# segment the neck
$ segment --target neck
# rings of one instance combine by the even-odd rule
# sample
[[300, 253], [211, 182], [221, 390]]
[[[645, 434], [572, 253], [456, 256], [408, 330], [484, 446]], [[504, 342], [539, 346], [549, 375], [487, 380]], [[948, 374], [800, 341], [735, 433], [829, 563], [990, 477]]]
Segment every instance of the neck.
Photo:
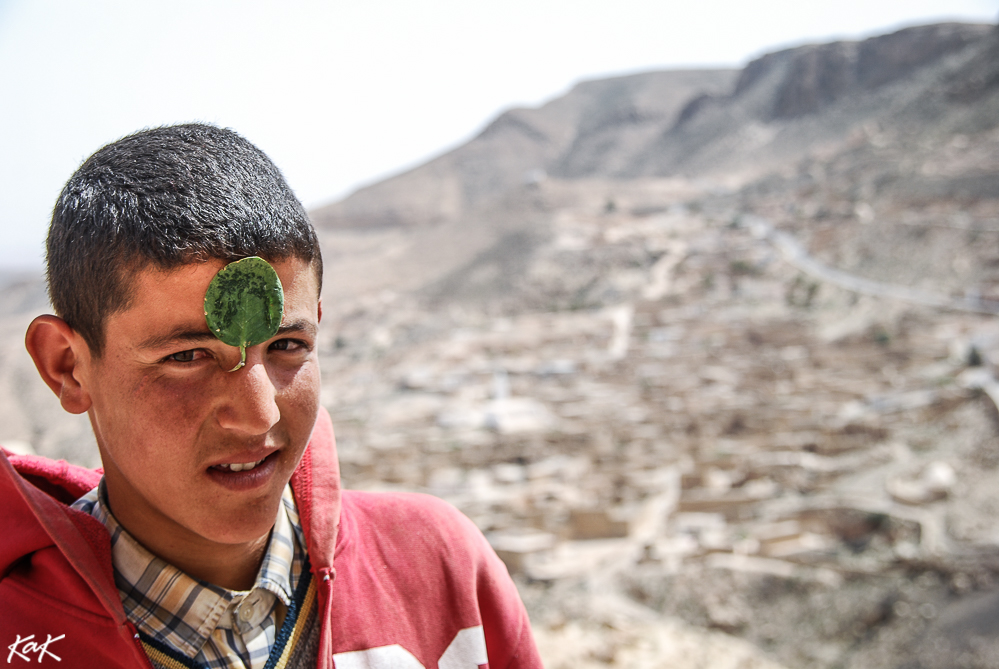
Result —
[[202, 540], [192, 541], [176, 540], [170, 543], [157, 541], [157, 537], [137, 535], [129, 529], [134, 538], [152, 553], [193, 578], [235, 591], [243, 591], [252, 589], [267, 547], [269, 534], [250, 542], [238, 544], [224, 544]]
[[113, 495], [109, 489], [107, 499], [110, 510], [118, 522], [133, 538], [154, 555], [193, 578], [213, 584], [229, 590], [244, 591], [253, 587], [269, 541], [270, 532], [249, 541], [238, 543], [219, 543], [202, 537], [174, 522], [173, 532], [160, 532], [153, 529], [156, 524], [146, 522], [140, 517], [134, 517], [129, 511], [132, 505], [124, 504], [115, 505]]
[[194, 578], [214, 584], [229, 590], [244, 591], [253, 588], [267, 546], [268, 534], [249, 545], [238, 545], [216, 544], [209, 550], [196, 553], [181, 552], [173, 557], [161, 555], [147, 546], [149, 550], [190, 576]]

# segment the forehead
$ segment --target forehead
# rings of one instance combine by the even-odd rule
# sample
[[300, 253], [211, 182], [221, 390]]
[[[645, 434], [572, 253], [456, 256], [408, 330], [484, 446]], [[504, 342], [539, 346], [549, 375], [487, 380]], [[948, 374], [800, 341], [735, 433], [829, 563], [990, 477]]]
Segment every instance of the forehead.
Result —
[[[189, 263], [165, 270], [153, 265], [148, 265], [132, 272], [128, 278], [130, 297], [128, 305], [124, 310], [110, 316], [107, 324], [126, 326], [130, 329], [147, 327], [152, 328], [173, 326], [179, 319], [204, 325], [204, 297], [210, 283], [220, 269], [228, 263], [223, 260], [214, 259], [209, 261]], [[312, 263], [293, 257], [271, 263], [278, 275], [285, 294], [285, 314], [296, 313], [302, 315], [314, 311], [318, 301], [318, 281]]]
[[[218, 259], [187, 263], [166, 270], [153, 264], [148, 264], [126, 273], [125, 279], [130, 293], [129, 308], [135, 303], [144, 301], [151, 296], [180, 291], [187, 296], [200, 293], [199, 297], [203, 299], [208, 286], [219, 270], [226, 266], [230, 261]], [[302, 292], [308, 287], [313, 287], [317, 298], [319, 285], [314, 264], [295, 257], [290, 257], [279, 261], [268, 261], [277, 273], [284, 291]]]

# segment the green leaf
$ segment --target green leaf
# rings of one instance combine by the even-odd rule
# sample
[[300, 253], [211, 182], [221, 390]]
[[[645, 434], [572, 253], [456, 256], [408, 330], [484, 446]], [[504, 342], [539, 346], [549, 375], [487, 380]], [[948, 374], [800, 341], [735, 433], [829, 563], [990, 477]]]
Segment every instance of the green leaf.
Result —
[[262, 343], [275, 335], [279, 329], [283, 314], [284, 298], [283, 289], [277, 274], [271, 265], [260, 257], [253, 256], [227, 264], [215, 275], [206, 292], [204, 303], [204, 310], [207, 324], [213, 334], [224, 343], [240, 348], [241, 361], [232, 371], [240, 369], [245, 363], [246, 347]]

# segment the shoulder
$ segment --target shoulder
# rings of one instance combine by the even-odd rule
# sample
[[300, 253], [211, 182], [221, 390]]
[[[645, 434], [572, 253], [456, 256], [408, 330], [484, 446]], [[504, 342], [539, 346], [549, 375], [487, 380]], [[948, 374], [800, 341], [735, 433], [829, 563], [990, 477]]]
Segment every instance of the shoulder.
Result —
[[341, 517], [341, 540], [338, 544], [336, 559], [359, 560], [387, 565], [401, 572], [420, 573], [425, 578], [467, 582], [472, 589], [486, 586], [499, 577], [509, 578], [505, 569], [486, 539], [473, 522], [450, 504], [438, 498], [424, 494], [345, 492]]
[[376, 532], [382, 536], [388, 535], [405, 541], [422, 543], [427, 540], [469, 541], [476, 544], [486, 542], [470, 519], [449, 503], [434, 496], [417, 493], [377, 493], [353, 491], [344, 491], [342, 512], [348, 519], [352, 531], [365, 533]]
[[507, 570], [473, 522], [448, 502], [426, 494], [344, 491], [341, 519], [342, 544], [338, 545], [337, 558], [339, 591], [346, 601], [366, 603], [345, 610], [346, 628], [370, 632], [365, 622], [370, 618], [378, 631], [392, 626], [385, 621], [397, 621], [396, 629], [413, 629], [419, 631], [403, 642], [391, 635], [364, 640], [351, 639], [343, 644], [355, 649], [398, 643], [419, 657], [426, 667], [451, 645], [484, 644], [490, 667], [540, 667], [527, 615]]
[[340, 584], [367, 593], [392, 592], [394, 605], [401, 601], [429, 603], [442, 610], [466, 609], [471, 612], [477, 610], [478, 591], [496, 578], [502, 566], [478, 529], [454, 507], [439, 499], [420, 494], [344, 492], [340, 534], [334, 559]]
[[435, 496], [419, 493], [395, 492], [369, 492], [346, 490], [343, 494], [344, 508], [350, 508], [357, 513], [375, 513], [414, 520], [421, 519], [450, 522], [459, 518], [465, 519], [464, 515], [449, 503]]

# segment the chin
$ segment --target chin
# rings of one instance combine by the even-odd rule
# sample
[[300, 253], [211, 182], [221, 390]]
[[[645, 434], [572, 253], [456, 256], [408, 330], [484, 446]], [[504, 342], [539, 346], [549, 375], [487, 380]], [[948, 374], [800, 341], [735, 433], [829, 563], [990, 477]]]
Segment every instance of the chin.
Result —
[[264, 524], [256, 523], [252, 525], [248, 524], [229, 528], [225, 531], [219, 531], [202, 534], [203, 536], [216, 544], [235, 545], [252, 543], [267, 537], [274, 525], [274, 520], [272, 517], [269, 523]]
[[246, 508], [240, 509], [223, 519], [216, 517], [201, 527], [205, 529], [197, 533], [216, 543], [234, 545], [254, 542], [268, 535], [274, 525], [280, 504], [280, 496], [273, 504], [264, 509]]

